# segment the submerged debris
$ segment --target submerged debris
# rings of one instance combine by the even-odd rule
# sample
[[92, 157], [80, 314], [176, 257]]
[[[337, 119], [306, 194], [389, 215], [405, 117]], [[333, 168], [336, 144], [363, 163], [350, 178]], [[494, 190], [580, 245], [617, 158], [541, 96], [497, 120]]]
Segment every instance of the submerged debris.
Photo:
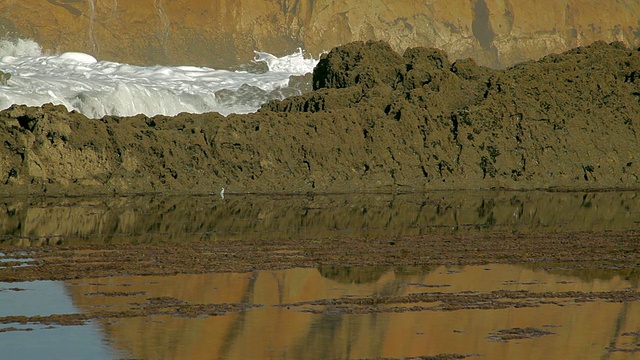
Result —
[[515, 327], [517, 328], [504, 329], [496, 331], [490, 334], [487, 338], [493, 341], [502, 342], [507, 342], [511, 340], [522, 339], [527, 339], [544, 336], [545, 335], [550, 335], [555, 333], [549, 331], [532, 327], [522, 328]]

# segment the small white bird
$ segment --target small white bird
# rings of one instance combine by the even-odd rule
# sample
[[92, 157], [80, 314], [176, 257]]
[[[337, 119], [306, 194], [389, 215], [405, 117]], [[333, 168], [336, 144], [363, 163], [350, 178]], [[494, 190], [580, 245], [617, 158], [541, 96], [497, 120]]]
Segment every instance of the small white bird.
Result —
[[224, 196], [225, 188], [223, 187], [220, 193], [221, 198], [224, 199]]

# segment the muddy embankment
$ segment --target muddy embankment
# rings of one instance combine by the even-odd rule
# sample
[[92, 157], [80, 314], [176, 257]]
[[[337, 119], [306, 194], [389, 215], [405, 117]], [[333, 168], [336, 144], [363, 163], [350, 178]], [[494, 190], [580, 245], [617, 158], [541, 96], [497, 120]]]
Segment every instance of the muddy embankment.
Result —
[[383, 42], [356, 42], [335, 49], [323, 58], [313, 73], [314, 92], [265, 105], [255, 114], [224, 116], [212, 114], [92, 119], [58, 106], [29, 107], [15, 106], [0, 113], [0, 183], [0, 194], [78, 194], [163, 192], [168, 193], [216, 193], [226, 186], [227, 193], [258, 192], [304, 193], [374, 191], [403, 192], [451, 189], [505, 188], [512, 189], [638, 189], [640, 169], [638, 132], [640, 119], [640, 51], [629, 49], [620, 43], [597, 43], [500, 71], [479, 66], [471, 59], [450, 63], [446, 54], [436, 49], [413, 48], [400, 55]]

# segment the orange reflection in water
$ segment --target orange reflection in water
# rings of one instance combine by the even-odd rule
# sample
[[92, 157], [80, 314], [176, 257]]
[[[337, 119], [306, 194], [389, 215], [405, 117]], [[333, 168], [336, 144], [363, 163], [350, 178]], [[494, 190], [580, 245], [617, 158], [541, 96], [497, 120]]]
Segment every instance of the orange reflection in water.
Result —
[[[350, 315], [325, 313], [315, 314], [301, 311], [305, 306], [273, 306], [299, 302], [355, 296], [393, 296], [421, 292], [444, 292], [510, 290], [526, 290], [534, 292], [577, 291], [587, 292], [637, 289], [638, 275], [605, 270], [545, 270], [511, 265], [488, 265], [483, 266], [421, 268], [417, 269], [343, 268], [296, 269], [238, 274], [230, 273], [160, 277], [119, 277], [84, 280], [80, 283], [68, 282], [67, 287], [76, 305], [87, 312], [99, 309], [116, 310], [151, 297], [168, 296], [192, 303], [246, 303], [263, 305], [246, 311], [196, 319], [166, 316], [126, 318], [100, 322], [107, 340], [115, 349], [127, 351], [134, 358], [245, 359], [332, 359], [422, 356], [444, 353], [481, 354], [490, 359], [581, 359], [590, 358], [635, 359], [640, 352], [608, 352], [607, 347], [638, 349], [638, 338], [622, 334], [640, 331], [640, 304], [636, 302], [614, 303], [599, 301], [534, 307], [491, 310], [423, 311]], [[534, 327], [555, 333], [536, 338], [497, 342], [487, 339], [491, 332], [516, 327]], [[107, 292], [143, 292], [133, 296], [103, 296]]]

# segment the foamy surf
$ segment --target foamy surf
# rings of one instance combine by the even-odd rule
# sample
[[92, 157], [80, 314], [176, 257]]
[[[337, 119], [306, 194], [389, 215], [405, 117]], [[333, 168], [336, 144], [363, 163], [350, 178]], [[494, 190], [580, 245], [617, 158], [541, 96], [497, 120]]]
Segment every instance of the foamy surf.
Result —
[[63, 104], [70, 110], [76, 110], [91, 118], [99, 118], [106, 115], [129, 116], [140, 114], [151, 116], [160, 114], [172, 116], [182, 112], [196, 113], [217, 112], [223, 114], [255, 112], [265, 101], [301, 93], [300, 89], [290, 86], [290, 78], [312, 72], [318, 60], [306, 56], [302, 50], [280, 58], [264, 52], [256, 52], [255, 62], [266, 64], [268, 71], [259, 73], [247, 71], [233, 71], [191, 66], [139, 66], [107, 61], [101, 61], [88, 54], [71, 52], [54, 55], [44, 55], [38, 43], [21, 39], [16, 41], [0, 40], [0, 71], [10, 73], [11, 77], [6, 86], [0, 86], [0, 110], [15, 104], [38, 106], [46, 103]]

